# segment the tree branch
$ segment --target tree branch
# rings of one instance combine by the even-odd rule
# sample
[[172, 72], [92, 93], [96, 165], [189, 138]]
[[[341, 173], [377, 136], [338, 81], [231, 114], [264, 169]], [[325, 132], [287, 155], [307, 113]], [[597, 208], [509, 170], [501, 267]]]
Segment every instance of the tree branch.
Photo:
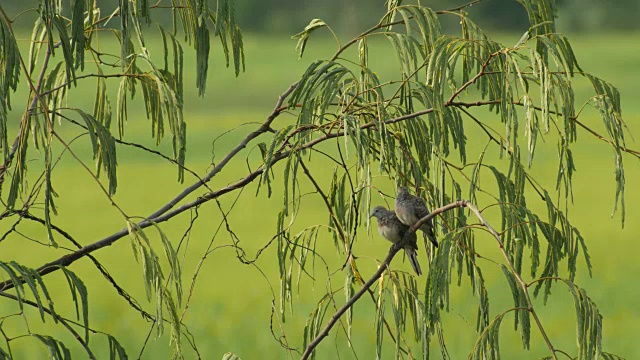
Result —
[[297, 83], [290, 86], [284, 93], [279, 96], [274, 109], [265, 122], [256, 130], [247, 135], [243, 141], [242, 141], [235, 147], [205, 176], [199, 181], [188, 187], [166, 204], [155, 212], [148, 216], [149, 219], [155, 218], [169, 210], [180, 201], [207, 182], [221, 171], [228, 162], [239, 152], [246, 147], [249, 142], [260, 135], [270, 130], [270, 125], [283, 110], [282, 105], [286, 97], [294, 90], [297, 85]]
[[[380, 278], [391, 262], [398, 251], [402, 248], [401, 243], [397, 243], [392, 245], [387, 256], [377, 270], [367, 282], [334, 314], [326, 325], [311, 343], [308, 344], [301, 358], [303, 360], [308, 359], [314, 350], [324, 338], [328, 336], [330, 330], [345, 312], [354, 305], [357, 300]], [[436, 209], [426, 216], [408, 230], [407, 234], [413, 233], [418, 229], [420, 225], [441, 213], [455, 208], [467, 206], [468, 202], [464, 201], [458, 201]]]
[[[556, 351], [542, 325], [540, 320], [535, 311], [528, 290], [528, 285], [517, 272], [511, 261], [497, 232], [482, 215], [478, 209], [468, 201], [464, 200], [460, 200], [437, 209], [421, 219], [408, 230], [405, 235], [405, 239], [408, 234], [414, 233], [425, 223], [441, 213], [455, 208], [466, 207], [478, 218], [480, 222], [498, 242], [501, 251], [508, 265], [510, 270], [519, 283], [523, 290], [528, 306], [526, 309], [533, 317], [543, 338], [551, 353], [551, 357], [557, 360]], [[304, 360], [308, 358], [323, 339], [328, 336], [330, 330], [344, 313], [355, 304], [356, 301], [379, 279], [401, 247], [400, 242], [391, 246], [389, 253], [379, 268], [357, 293], [354, 294], [331, 318], [327, 324], [311, 343], [309, 343], [303, 354], [301, 359]]]
[[[141, 229], [166, 221], [185, 211], [249, 184], [263, 173], [264, 167], [257, 169], [238, 181], [216, 191], [208, 193], [190, 202], [170, 210], [175, 204], [208, 181], [219, 172], [229, 160], [243, 148], [250, 140], [267, 131], [272, 121], [277, 117], [278, 113], [274, 112], [260, 128], [250, 134], [237, 146], [208, 174], [204, 177], [202, 182], [198, 181], [183, 191], [167, 204], [136, 225]], [[92, 243], [73, 253], [68, 254], [41, 266], [37, 269], [41, 276], [59, 270], [59, 266], [67, 266], [92, 252], [104, 247], [109, 246], [119, 239], [128, 234], [128, 229], [125, 228], [96, 242]], [[293, 152], [310, 148], [329, 139], [345, 135], [343, 131], [338, 131], [333, 133], [329, 133], [308, 142], [295, 149], [277, 153], [272, 160], [272, 165], [286, 158]], [[385, 123], [390, 124], [410, 119], [433, 112], [432, 108], [386, 120]], [[11, 281], [0, 282], [0, 292], [15, 287]], [[294, 90], [292, 85], [280, 98], [276, 111], [284, 100], [284, 96]], [[373, 121], [360, 126], [361, 130], [373, 127], [377, 124]], [[478, 102], [472, 106], [484, 106], [486, 102]]]
[[[551, 357], [557, 360], [556, 351], [541, 323], [540, 319], [534, 309], [528, 290], [528, 285], [516, 270], [508, 254], [505, 249], [504, 245], [500, 238], [500, 236], [494, 228], [489, 224], [476, 207], [467, 202], [465, 206], [471, 210], [480, 221], [488, 230], [498, 243], [501, 251], [509, 267], [509, 269], [522, 288], [524, 294], [528, 305], [528, 310], [534, 319], [541, 334], [551, 353]], [[420, 222], [422, 222], [422, 218]]]
[[380, 277], [387, 268], [394, 257], [401, 248], [395, 244], [391, 246], [391, 247], [387, 256], [376, 272], [372, 276], [361, 288], [358, 292], [353, 295], [331, 318], [325, 327], [312, 342], [308, 344], [301, 358], [303, 360], [308, 358], [317, 346], [328, 334], [331, 329], [344, 313], [355, 304], [355, 303]]
[[[259, 168], [238, 181], [214, 192], [209, 193], [193, 201], [174, 208], [178, 203], [217, 175], [234, 156], [247, 146], [250, 141], [262, 134], [271, 130], [270, 125], [280, 113], [286, 109], [283, 105], [284, 101], [298, 85], [297, 81], [289, 87], [286, 91], [279, 96], [273, 111], [259, 128], [249, 134], [235, 147], [204, 177], [185, 189], [168, 202], [137, 225], [141, 230], [151, 225], [166, 221], [183, 212], [248, 184], [262, 174], [264, 167]], [[44, 275], [58, 270], [60, 266], [67, 266], [90, 253], [101, 248], [108, 246], [128, 234], [128, 229], [124, 228], [119, 231], [99, 241], [92, 243], [73, 253], [65, 255], [51, 262], [44, 264], [37, 269], [40, 274]], [[344, 135], [344, 131], [338, 131], [331, 133], [327, 133], [296, 148], [287, 151], [277, 152], [272, 159], [271, 166], [289, 156], [292, 152], [311, 148], [324, 141]], [[404, 19], [391, 23], [379, 24], [369, 29], [340, 48], [332, 58], [333, 61], [345, 50], [360, 38], [386, 26], [403, 23]], [[463, 90], [484, 74], [485, 69], [493, 55], [492, 53], [486, 60], [480, 72], [466, 83], [445, 102], [444, 107], [452, 106], [455, 99]], [[383, 120], [388, 124], [399, 122], [434, 112], [433, 107], [391, 119]], [[0, 291], [4, 291], [15, 286], [11, 281], [0, 282]], [[372, 121], [359, 127], [364, 130], [376, 126], [378, 122]], [[483, 106], [493, 102], [478, 102], [469, 106]]]
[[475, 0], [454, 8], [435, 12], [439, 14], [443, 13], [459, 11], [472, 6], [475, 4], [480, 2], [484, 0]]

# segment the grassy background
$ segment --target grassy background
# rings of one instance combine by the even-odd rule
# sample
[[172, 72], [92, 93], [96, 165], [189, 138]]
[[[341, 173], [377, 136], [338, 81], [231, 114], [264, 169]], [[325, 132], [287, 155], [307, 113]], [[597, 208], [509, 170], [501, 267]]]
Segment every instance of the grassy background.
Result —
[[[271, 334], [270, 325], [279, 337], [281, 325], [291, 346], [300, 348], [305, 319], [328, 288], [341, 293], [344, 273], [335, 274], [327, 284], [327, 269], [317, 260], [312, 281], [304, 275], [285, 324], [270, 323], [272, 291], [278, 304], [279, 288], [275, 247], [270, 247], [253, 266], [239, 263], [229, 237], [223, 228], [212, 243], [215, 249], [204, 261], [184, 320], [197, 341], [199, 353], [204, 359], [219, 358], [229, 350], [244, 358], [282, 359], [288, 356]], [[585, 288], [604, 316], [604, 349], [632, 359], [640, 355], [636, 338], [640, 288], [636, 282], [640, 267], [636, 260], [640, 192], [635, 185], [640, 176], [637, 160], [627, 156], [627, 223], [621, 230], [619, 215], [610, 218], [614, 192], [613, 153], [607, 145], [582, 131], [574, 151], [578, 171], [574, 183], [574, 203], [569, 214], [587, 240], [594, 267], [594, 277], [589, 279], [583, 260], [579, 264], [577, 283]], [[196, 97], [193, 54], [187, 51], [185, 115], [189, 133], [187, 166], [202, 174], [255, 125], [245, 125], [212, 142], [226, 131], [248, 122], [261, 122], [269, 114], [278, 95], [294, 82], [312, 60], [330, 57], [335, 48], [330, 39], [313, 39], [303, 59], [298, 61], [292, 40], [247, 34], [245, 38], [248, 71], [237, 79], [223, 66], [219, 48], [215, 48], [206, 98]], [[55, 169], [54, 177], [59, 215], [53, 221], [83, 244], [90, 244], [125, 226], [124, 219], [97, 188], [94, 179], [67, 155]], [[632, 132], [638, 135], [640, 106], [633, 100], [639, 96], [640, 35], [616, 34], [570, 38], [582, 69], [608, 80], [619, 88], [623, 97], [623, 114]], [[119, 146], [118, 151], [119, 189], [114, 201], [130, 216], [146, 216], [173, 197], [185, 186], [176, 183], [176, 169], [168, 163], [135, 149]], [[136, 358], [151, 326], [123, 301], [87, 259], [74, 263], [70, 268], [81, 276], [89, 287], [91, 328], [113, 334], [126, 346], [129, 356]], [[270, 200], [263, 191], [256, 197], [256, 184], [251, 184], [242, 193], [229, 220], [249, 258], [267, 243], [276, 230], [276, 218], [281, 202], [278, 189]], [[454, 359], [465, 358], [474, 344], [476, 301], [466, 280], [461, 287], [451, 287], [451, 309], [445, 317], [444, 328], [448, 349]], [[537, 300], [539, 313], [555, 346], [571, 353], [575, 351], [575, 313], [571, 295], [561, 286], [557, 286], [547, 307]], [[146, 310], [153, 313], [153, 305], [145, 301], [141, 267], [135, 263], [128, 239], [123, 239], [95, 254], [119, 283], [140, 301]], [[210, 202], [199, 209], [198, 219], [189, 238], [181, 243], [186, 291], [199, 262], [219, 227], [221, 217], [215, 203]], [[66, 253], [66, 249], [51, 250], [15, 234], [3, 241], [0, 261], [14, 260], [35, 267]], [[365, 295], [355, 308], [352, 346], [361, 359], [375, 357], [375, 331], [372, 325], [374, 305]], [[17, 316], [8, 317], [2, 327], [10, 337], [25, 333], [28, 327], [33, 332], [48, 332], [78, 350], [77, 344], [59, 325], [41, 324], [36, 311], [26, 310], [28, 322]], [[534, 328], [531, 352], [522, 351], [518, 333], [512, 330], [512, 317], [507, 317], [502, 326], [501, 344], [505, 358], [537, 358], [547, 355], [546, 347]], [[511, 294], [498, 267], [489, 262], [481, 263], [488, 286], [492, 316], [511, 306]], [[364, 276], [372, 273], [389, 246], [376, 235], [363, 232], [354, 249]], [[553, 190], [557, 165], [555, 140], [551, 138], [540, 144], [531, 173]], [[133, 103], [124, 140], [139, 141], [153, 147], [149, 124], [139, 103]], [[64, 278], [59, 272], [46, 278], [54, 292], [58, 311], [72, 318], [75, 314]], [[335, 328], [319, 349], [319, 358], [336, 358], [336, 343], [342, 358], [354, 358], [347, 346], [343, 330]], [[327, 220], [320, 200], [306, 196], [296, 229]], [[255, 147], [245, 152], [208, 185], [215, 190], [246, 174], [244, 158]], [[26, 337], [10, 342], [16, 358], [40, 358], [47, 352], [34, 338]], [[318, 247], [332, 272], [342, 262], [328, 233], [322, 231]], [[149, 359], [170, 357], [167, 335], [157, 339], [153, 333], [142, 357]], [[189, 221], [188, 213], [162, 228], [177, 245]], [[376, 53], [374, 66], [384, 75], [397, 67], [395, 55], [382, 51]], [[73, 106], [90, 107], [94, 96], [85, 96], [93, 87], [91, 79], [86, 86], [72, 91], [70, 101]], [[500, 259], [490, 238], [479, 237], [479, 252], [494, 260]], [[29, 238], [46, 239], [44, 232], [36, 225], [23, 222], [18, 229]], [[90, 344], [101, 359], [106, 354], [106, 338], [94, 335]], [[595, 110], [586, 110], [583, 121], [596, 129], [604, 129]], [[575, 81], [578, 104], [591, 94], [588, 83]], [[482, 133], [468, 125], [469, 142], [483, 147]], [[90, 149], [86, 136], [72, 145], [75, 152], [81, 154]], [[542, 211], [544, 204], [529, 194], [529, 203], [535, 210]], [[332, 169], [316, 161], [312, 171], [317, 175]], [[235, 192], [220, 201], [225, 209], [233, 205]], [[30, 169], [35, 173], [42, 161], [35, 152]], [[6, 314], [18, 308], [12, 301], [2, 301]], [[520, 35], [500, 36], [506, 44], [516, 43]], [[385, 359], [394, 353], [386, 335]], [[160, 51], [152, 41], [152, 56], [160, 60]], [[169, 155], [169, 141], [163, 140], [159, 148]], [[486, 155], [499, 163], [496, 150]], [[408, 265], [396, 260], [395, 266], [408, 270]], [[76, 131], [63, 124], [69, 138]], [[375, 179], [382, 186], [389, 186], [384, 178]], [[469, 160], [474, 161], [473, 150], [480, 147], [471, 146]], [[341, 306], [343, 296], [338, 294], [336, 306]], [[0, 224], [4, 230], [12, 225], [7, 222]], [[495, 220], [497, 208], [488, 214]], [[434, 358], [438, 348], [433, 342]], [[196, 357], [186, 350], [187, 358]], [[90, 156], [81, 155], [90, 164]], [[195, 181], [187, 175], [187, 184]], [[640, 147], [630, 141], [630, 148]]]

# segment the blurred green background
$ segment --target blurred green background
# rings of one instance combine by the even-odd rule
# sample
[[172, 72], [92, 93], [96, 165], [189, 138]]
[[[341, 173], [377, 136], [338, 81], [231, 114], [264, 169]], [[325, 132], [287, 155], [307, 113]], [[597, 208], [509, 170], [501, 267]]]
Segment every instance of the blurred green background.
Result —
[[[371, 26], [384, 10], [382, 2], [356, 1], [237, 1], [236, 9], [244, 34], [247, 71], [237, 79], [225, 65], [217, 43], [213, 48], [206, 96], [198, 99], [195, 87], [195, 55], [185, 48], [185, 115], [188, 125], [187, 166], [202, 175], [256, 125], [245, 123], [262, 122], [271, 111], [278, 95], [298, 78], [312, 60], [329, 58], [337, 47], [333, 39], [321, 33], [313, 36], [303, 59], [299, 60], [289, 36], [298, 31], [313, 17], [320, 17], [340, 30], [341, 41]], [[282, 328], [291, 347], [300, 348], [305, 319], [328, 289], [341, 293], [345, 274], [339, 273], [326, 283], [327, 270], [321, 260], [315, 263], [314, 282], [303, 274], [299, 290], [284, 324], [270, 321], [272, 295], [279, 307], [278, 260], [273, 246], [263, 253], [255, 266], [240, 264], [223, 227], [213, 242], [213, 249], [204, 260], [184, 321], [198, 344], [199, 354], [205, 359], [217, 359], [230, 350], [244, 359], [278, 359], [290, 357], [272, 335], [280, 336]], [[604, 350], [632, 359], [640, 357], [640, 346], [637, 342], [640, 288], [637, 284], [640, 266], [637, 260], [640, 209], [639, 168], [636, 158], [626, 157], [627, 222], [621, 230], [619, 213], [610, 218], [615, 188], [613, 151], [604, 143], [579, 130], [579, 142], [574, 148], [577, 170], [574, 182], [574, 200], [569, 215], [587, 241], [595, 270], [591, 279], [582, 260], [576, 283], [586, 289], [604, 316]], [[637, 30], [638, 1], [619, 1], [615, 4], [561, 0], [560, 26], [570, 39], [582, 68], [616, 85], [622, 94], [623, 114], [631, 132], [639, 137], [640, 93], [640, 34]], [[83, 244], [90, 244], [124, 227], [124, 220], [91, 178], [69, 155], [55, 167], [54, 180], [59, 215], [52, 220]], [[129, 216], [147, 216], [185, 187], [177, 183], [175, 166], [139, 150], [118, 146], [118, 192], [114, 199]], [[113, 335], [124, 344], [131, 358], [137, 357], [151, 325], [134, 312], [86, 258], [73, 264], [71, 269], [84, 278], [90, 292], [90, 327]], [[270, 200], [263, 191], [257, 198], [255, 182], [242, 191], [228, 221], [250, 259], [274, 236], [281, 200], [277, 187]], [[466, 358], [474, 344], [477, 301], [466, 281], [451, 288], [451, 308], [444, 321], [445, 336], [452, 359]], [[507, 44], [515, 44], [526, 29], [526, 15], [514, 1], [487, 1], [468, 10], [488, 32]], [[575, 354], [575, 310], [570, 294], [558, 284], [547, 307], [536, 301], [544, 325], [556, 347]], [[141, 267], [135, 262], [128, 239], [123, 239], [95, 254], [117, 281], [153, 314], [153, 305], [145, 301]], [[191, 235], [181, 243], [186, 293], [197, 266], [222, 221], [215, 202], [201, 206]], [[14, 260], [35, 267], [66, 253], [65, 249], [53, 250], [35, 244], [31, 239], [47, 239], [43, 229], [25, 222], [18, 228], [25, 238], [15, 234], [3, 241], [0, 261]], [[375, 357], [375, 334], [372, 301], [365, 296], [355, 308], [352, 342], [353, 350], [362, 360]], [[547, 355], [546, 347], [534, 328], [531, 352], [525, 352], [508, 316], [502, 325], [501, 342], [504, 358], [537, 358]], [[368, 277], [389, 246], [374, 232], [362, 233], [354, 248], [362, 274]], [[487, 283], [493, 316], [512, 306], [511, 294], [499, 268], [490, 262], [481, 263]], [[539, 145], [532, 172], [548, 189], [554, 189], [557, 164], [555, 141], [552, 137]], [[124, 139], [156, 147], [140, 101], [132, 102]], [[247, 173], [246, 154], [252, 167], [258, 166], [258, 150], [250, 147], [208, 185], [215, 190]], [[342, 358], [354, 358], [342, 330], [337, 326], [319, 348], [319, 358], [337, 358], [336, 343]], [[328, 221], [320, 198], [306, 197], [295, 229]], [[48, 276], [58, 311], [72, 318], [75, 314], [64, 277], [59, 273]], [[48, 332], [78, 350], [77, 343], [58, 325], [40, 323], [37, 311], [27, 310], [28, 328], [34, 332]], [[11, 342], [16, 358], [43, 358], [47, 352], [34, 338], [25, 337]], [[398, 65], [386, 42], [378, 42], [374, 66], [382, 74], [393, 74]], [[334, 249], [329, 233], [321, 232], [317, 245], [331, 272], [343, 261]], [[92, 109], [94, 80], [70, 91], [70, 106]], [[141, 358], [168, 358], [171, 353], [167, 335], [156, 339], [154, 331]], [[190, 222], [188, 213], [161, 227], [177, 245]], [[27, 324], [22, 317], [6, 317], [2, 327], [10, 337], [27, 332]], [[85, 136], [74, 143], [72, 149], [91, 165], [90, 142]], [[592, 93], [589, 83], [575, 80], [576, 102], [579, 107]], [[604, 133], [597, 111], [589, 107], [581, 116], [583, 122]], [[490, 238], [479, 237], [479, 252], [495, 260], [500, 260]], [[102, 358], [107, 350], [105, 337], [93, 336], [90, 344]], [[152, 58], [162, 61], [160, 40], [149, 38]], [[319, 176], [331, 169], [317, 157], [312, 172]], [[232, 206], [238, 193], [229, 194], [220, 201], [224, 210]], [[529, 204], [544, 214], [544, 204], [530, 194]], [[23, 104], [26, 84], [22, 83], [14, 104]], [[41, 164], [37, 152], [29, 169], [35, 174]], [[6, 314], [18, 308], [12, 301], [2, 301]], [[158, 148], [170, 155], [170, 141], [164, 139]], [[26, 28], [19, 40], [26, 49], [30, 33]], [[475, 127], [467, 126], [468, 137], [483, 136]], [[394, 355], [387, 335], [384, 359]], [[445, 1], [433, 1], [435, 9], [454, 6]], [[101, 46], [107, 48], [116, 43], [106, 37]], [[397, 259], [394, 266], [408, 270], [408, 265]], [[390, 188], [386, 179], [377, 179], [379, 186]], [[638, 150], [639, 146], [629, 137], [628, 147]], [[469, 148], [469, 158], [484, 145]], [[116, 82], [110, 82], [114, 105]], [[495, 207], [488, 215], [495, 219], [499, 211]], [[185, 350], [186, 358], [196, 358], [190, 350]], [[69, 127], [68, 138], [79, 132]], [[277, 126], [294, 119], [285, 116]], [[336, 308], [345, 300], [339, 294]], [[6, 4], [8, 9], [17, 9], [17, 4]], [[498, 161], [496, 151], [487, 155]], [[6, 230], [12, 225], [7, 222], [0, 225]], [[438, 358], [435, 340], [433, 358]], [[495, 129], [502, 129], [496, 117]], [[186, 175], [186, 184], [195, 180]], [[20, 116], [16, 110], [14, 127]], [[259, 141], [270, 141], [265, 135]]]

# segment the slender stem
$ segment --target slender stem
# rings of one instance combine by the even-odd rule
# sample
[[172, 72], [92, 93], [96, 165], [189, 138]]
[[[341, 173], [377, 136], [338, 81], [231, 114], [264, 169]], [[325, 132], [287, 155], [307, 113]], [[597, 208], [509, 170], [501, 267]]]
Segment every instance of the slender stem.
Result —
[[471, 85], [475, 83], [478, 79], [486, 74], [486, 69], [490, 62], [492, 58], [496, 56], [499, 52], [490, 54], [482, 65], [480, 71], [454, 92], [452, 94], [449, 99], [445, 104], [445, 106], [450, 105], [457, 97], [460, 94]]
[[462, 10], [468, 7], [470, 7], [477, 3], [478, 3], [484, 0], [474, 0], [467, 3], [457, 7], [445, 10], [440, 11], [442, 12], [438, 12], [436, 13], [447, 12], [453, 12]]

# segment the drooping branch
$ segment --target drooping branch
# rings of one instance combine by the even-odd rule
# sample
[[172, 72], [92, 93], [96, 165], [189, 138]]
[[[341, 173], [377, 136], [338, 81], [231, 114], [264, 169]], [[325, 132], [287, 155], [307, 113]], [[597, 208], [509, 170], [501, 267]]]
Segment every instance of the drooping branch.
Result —
[[[557, 359], [556, 353], [558, 351], [551, 342], [533, 306], [528, 290], [529, 284], [527, 284], [517, 272], [505, 249], [504, 245], [498, 233], [484, 217], [478, 209], [468, 201], [464, 200], [460, 200], [437, 209], [421, 219], [408, 230], [407, 234], [413, 233], [419, 229], [421, 225], [442, 213], [455, 208], [466, 207], [477, 217], [480, 222], [496, 240], [508, 266], [510, 271], [517, 280], [523, 291], [528, 305], [526, 309], [533, 317], [541, 334], [551, 353], [552, 359]], [[323, 339], [328, 336], [331, 329], [343, 314], [354, 305], [357, 300], [380, 278], [401, 247], [400, 244], [394, 244], [390, 249], [389, 253], [378, 269], [367, 282], [363, 285], [361, 289], [356, 293], [334, 314], [326, 325], [313, 341], [308, 344], [301, 359], [304, 360], [308, 358]]]
[[[221, 171], [230, 160], [238, 153], [247, 146], [250, 141], [262, 134], [271, 130], [271, 124], [283, 110], [282, 104], [286, 98], [293, 90], [296, 84], [292, 84], [284, 93], [280, 95], [272, 112], [258, 129], [250, 133], [237, 145], [204, 177], [185, 189], [166, 204], [152, 214], [145, 220], [138, 224], [140, 228], [145, 228], [154, 223], [163, 222], [184, 211], [193, 207], [184, 208], [178, 212], [173, 212], [171, 216], [161, 219], [160, 215], [173, 207], [181, 200], [205, 184]], [[117, 240], [125, 236], [129, 233], [127, 227], [99, 241], [84, 247], [73, 253], [65, 255], [58, 259], [43, 265], [37, 269], [42, 276], [55, 271], [57, 271], [59, 265], [65, 266], [70, 264], [96, 250], [110, 245]], [[9, 289], [15, 285], [10, 281], [6, 281], [0, 284], [0, 292]], [[207, 198], [207, 201], [218, 197]]]
[[[202, 187], [214, 177], [241, 151], [254, 139], [266, 132], [272, 132], [271, 123], [287, 108], [282, 106], [285, 100], [297, 86], [297, 82], [280, 96], [273, 111], [261, 126], [249, 134], [237, 145], [204, 177], [185, 189], [167, 203], [138, 224], [138, 228], [145, 228], [153, 224], [166, 221], [207, 201], [214, 200], [227, 193], [243, 187], [255, 180], [264, 172], [264, 167], [258, 168], [233, 184], [211, 192], [195, 200], [176, 207], [186, 197]], [[60, 265], [69, 265], [94, 251], [109, 245], [128, 234], [128, 230], [124, 229], [103, 239], [42, 266], [38, 270], [42, 276], [59, 269]], [[376, 273], [349, 302], [339, 309], [321, 334], [309, 345], [316, 344], [305, 352], [307, 358], [323, 338], [327, 336], [331, 328], [339, 319], [371, 286], [385, 271], [398, 249], [391, 248], [389, 254]], [[452, 206], [444, 211], [457, 207], [467, 206], [475, 213], [499, 243], [500, 247], [511, 270], [523, 289], [529, 305], [527, 309], [533, 316], [546, 342], [554, 355], [555, 351], [534, 310], [527, 290], [528, 286], [516, 272], [497, 233], [481, 216], [480, 212], [473, 208], [465, 201], [448, 205]], [[269, 165], [274, 164], [301, 150], [310, 149], [327, 140], [344, 136], [346, 131], [331, 124], [327, 133], [318, 132], [317, 138], [291, 148], [288, 141], [284, 141], [281, 148], [274, 155]], [[455, 106], [464, 108], [497, 104], [504, 100], [496, 99], [469, 103], [455, 102], [456, 98], [486, 73], [485, 69], [495, 54], [490, 54], [477, 74], [452, 93], [448, 100], [444, 101], [443, 107]], [[388, 124], [397, 123], [431, 113], [435, 110], [430, 108], [389, 119], [379, 119]], [[390, 24], [380, 24], [362, 34], [340, 48], [332, 60], [336, 59], [340, 53], [355, 43], [359, 39], [385, 26], [403, 23], [404, 19]], [[313, 125], [306, 128], [301, 127], [291, 133], [289, 138], [298, 133], [319, 130]], [[373, 129], [378, 126], [378, 120], [359, 125], [360, 129]], [[14, 287], [13, 282], [0, 283], [0, 288], [5, 290]], [[36, 90], [34, 105], [38, 95]], [[38, 89], [41, 81], [34, 87]], [[419, 227], [420, 222], [412, 230]], [[434, 211], [432, 217], [438, 212]]]
[[[174, 205], [200, 187], [218, 173], [231, 158], [247, 145], [249, 141], [270, 129], [269, 125], [278, 114], [274, 112], [261, 127], [261, 128], [251, 133], [224, 158], [207, 176], [203, 177], [203, 182], [198, 181], [184, 190], [167, 204], [136, 225], [141, 229], [166, 221], [192, 208], [217, 198], [227, 193], [243, 187], [255, 180], [263, 173], [264, 167], [255, 170], [236, 182], [213, 192], [208, 193], [192, 201], [172, 209]], [[92, 243], [73, 253], [68, 254], [43, 265], [37, 269], [42, 276], [58, 270], [60, 266], [67, 266], [94, 251], [112, 244], [129, 233], [127, 227], [117, 232], [96, 242]], [[286, 158], [293, 152], [311, 148], [323, 142], [337, 137], [344, 136], [344, 131], [337, 131], [332, 133], [328, 133], [299, 146], [298, 148], [281, 152], [274, 155], [270, 165], [272, 165]], [[430, 108], [412, 113], [385, 120], [385, 124], [391, 124], [415, 118], [433, 112], [434, 108]], [[0, 292], [9, 289], [15, 285], [10, 281], [0, 282]], [[359, 126], [362, 130], [374, 127], [376, 123], [372, 121]], [[280, 106], [285, 99], [282, 95], [275, 109], [282, 111]], [[491, 103], [491, 101], [474, 103], [474, 106], [483, 106]], [[290, 87], [284, 95], [292, 91], [294, 87]]]
[[[32, 307], [36, 308], [46, 313], [59, 322], [63, 325], [82, 346], [90, 359], [95, 360], [97, 359], [91, 350], [88, 344], [73, 328], [69, 325], [70, 320], [66, 319], [55, 313], [46, 307], [40, 306], [39, 304], [27, 299], [21, 298], [15, 295], [6, 293], [0, 291], [0, 297], [4, 297], [13, 300], [17, 302], [21, 302], [27, 304]], [[87, 330], [93, 333], [96, 333], [96, 331], [92, 329]]]
[[[270, 124], [286, 109], [282, 105], [287, 97], [291, 94], [298, 84], [294, 83], [284, 93], [280, 95], [272, 113], [268, 117], [266, 121], [256, 130], [250, 133], [235, 147], [205, 176], [186, 188], [172, 199], [137, 225], [141, 230], [153, 224], [166, 221], [183, 212], [208, 201], [215, 199], [224, 194], [247, 185], [263, 173], [264, 167], [255, 170], [236, 182], [218, 190], [207, 194], [193, 201], [174, 208], [177, 204], [205, 184], [220, 172], [233, 157], [246, 147], [249, 142], [265, 132], [272, 131]], [[88, 254], [94, 251], [112, 244], [130, 232], [125, 228], [101, 240], [90, 244], [75, 252], [61, 257], [38, 268], [39, 274], [44, 275], [56, 271], [61, 266], [67, 266]], [[282, 149], [274, 155], [270, 165], [272, 165], [288, 157], [292, 152], [311, 148], [327, 140], [345, 135], [345, 131], [336, 131], [325, 134], [302, 145], [295, 149], [287, 150]], [[399, 20], [391, 23], [379, 24], [367, 30], [340, 48], [332, 58], [333, 61], [345, 50], [359, 39], [387, 26], [404, 23], [405, 20]], [[385, 120], [388, 125], [425, 115], [434, 112], [433, 107], [412, 113]], [[484, 69], [491, 59], [490, 55], [480, 72], [451, 96], [444, 104], [445, 107], [452, 106], [455, 99], [460, 93], [484, 74]], [[0, 282], [0, 290], [7, 290], [14, 286], [11, 281]], [[360, 129], [368, 129], [377, 126], [376, 122], [373, 121], [360, 125]], [[481, 106], [493, 103], [492, 101], [474, 103], [473, 106]]]
[[[551, 357], [557, 360], [556, 351], [547, 334], [534, 308], [529, 294], [527, 282], [524, 281], [516, 269], [511, 260], [498, 233], [485, 219], [477, 208], [469, 203], [468, 202], [465, 206], [470, 209], [496, 240], [512, 274], [518, 282], [521, 287], [526, 299], [529, 313], [532, 315], [541, 334], [551, 353]], [[422, 218], [419, 223], [424, 222]]]
[[303, 360], [309, 357], [317, 346], [328, 334], [331, 329], [344, 313], [355, 304], [356, 301], [381, 277], [383, 273], [388, 267], [390, 263], [401, 247], [394, 243], [391, 247], [387, 256], [377, 270], [365, 284], [340, 308], [336, 312], [331, 318], [325, 327], [312, 342], [308, 344], [301, 358]]
[[[392, 245], [387, 256], [377, 270], [365, 284], [340, 308], [336, 312], [329, 321], [312, 342], [308, 344], [301, 358], [303, 360], [308, 358], [319, 344], [329, 333], [331, 329], [344, 313], [355, 304], [362, 295], [367, 292], [372, 285], [380, 278], [391, 262], [398, 251], [402, 248], [401, 243], [397, 243]], [[426, 216], [408, 230], [406, 234], [415, 233], [421, 224], [429, 220], [442, 213], [452, 209], [467, 206], [468, 202], [463, 200], [452, 203], [435, 210]]]
[[[0, 166], [0, 190], [2, 189], [7, 169], [10, 167], [16, 152], [18, 148], [23, 131], [29, 131], [26, 128], [26, 120], [36, 108], [38, 100], [38, 98], [42, 95], [38, 93], [42, 88], [49, 62], [51, 58], [51, 49], [47, 48], [43, 61], [42, 68], [37, 80], [32, 100], [30, 103], [23, 116], [20, 128], [8, 153], [5, 158], [4, 162]], [[0, 8], [2, 15], [6, 18], [4, 11]]]

